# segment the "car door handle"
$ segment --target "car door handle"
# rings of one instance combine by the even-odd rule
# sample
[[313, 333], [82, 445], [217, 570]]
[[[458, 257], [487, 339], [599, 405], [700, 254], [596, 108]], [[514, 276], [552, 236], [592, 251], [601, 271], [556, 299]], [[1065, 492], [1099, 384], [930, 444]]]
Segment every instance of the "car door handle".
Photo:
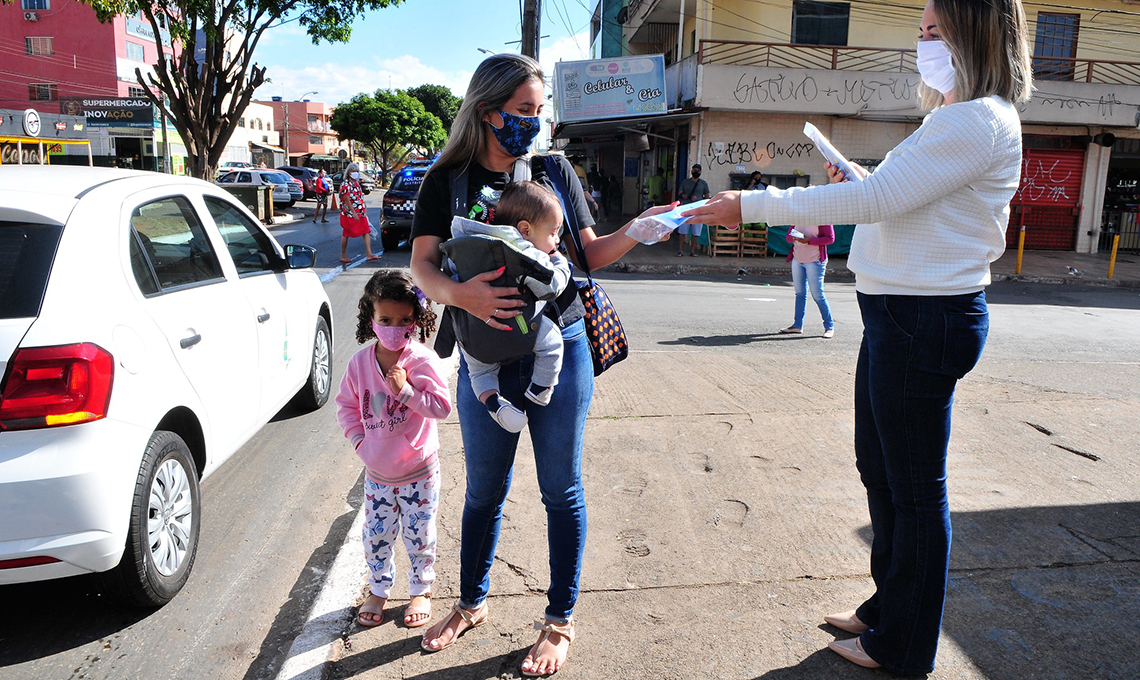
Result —
[[180, 345], [182, 349], [187, 349], [199, 343], [202, 338], [200, 334], [196, 333], [194, 335], [180, 339]]
[[260, 323], [264, 323], [270, 319], [270, 313], [266, 312], [257, 315], [257, 321]]

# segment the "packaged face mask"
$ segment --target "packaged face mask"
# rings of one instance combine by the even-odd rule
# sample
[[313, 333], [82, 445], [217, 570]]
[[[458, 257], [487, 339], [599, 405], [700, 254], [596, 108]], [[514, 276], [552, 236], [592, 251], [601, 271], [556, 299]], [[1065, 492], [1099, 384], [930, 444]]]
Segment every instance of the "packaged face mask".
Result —
[[707, 203], [708, 199], [698, 201], [679, 206], [668, 212], [641, 218], [635, 220], [625, 234], [644, 244], [654, 244], [665, 238], [685, 222], [686, 218], [681, 216], [681, 213], [702, 206]]

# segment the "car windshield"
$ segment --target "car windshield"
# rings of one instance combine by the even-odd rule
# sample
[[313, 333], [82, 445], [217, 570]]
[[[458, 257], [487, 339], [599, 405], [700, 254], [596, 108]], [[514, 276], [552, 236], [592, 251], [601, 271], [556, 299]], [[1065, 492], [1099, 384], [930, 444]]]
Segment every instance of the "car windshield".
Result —
[[51, 267], [63, 229], [59, 226], [29, 224], [0, 221], [0, 319], [9, 319], [35, 317], [39, 314]]
[[292, 182], [291, 178], [286, 174], [282, 172], [263, 172], [262, 176], [266, 179], [274, 183], [287, 185]]
[[410, 170], [399, 173], [394, 179], [390, 188], [391, 191], [417, 191], [422, 183], [426, 171], [414, 171]]

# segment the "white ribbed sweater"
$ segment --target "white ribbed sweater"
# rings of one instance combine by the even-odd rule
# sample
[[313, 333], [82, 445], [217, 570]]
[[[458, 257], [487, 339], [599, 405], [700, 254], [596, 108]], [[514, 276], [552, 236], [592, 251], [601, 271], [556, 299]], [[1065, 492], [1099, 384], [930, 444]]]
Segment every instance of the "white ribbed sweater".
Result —
[[742, 221], [774, 224], [857, 224], [847, 265], [856, 275], [856, 290], [869, 294], [926, 295], [952, 295], [979, 291], [991, 282], [989, 265], [1004, 252], [1010, 201], [1018, 187], [1022, 157], [1020, 120], [1016, 109], [1002, 98], [988, 97], [941, 107], [928, 115], [916, 131], [886, 155], [885, 159], [866, 180], [783, 190], [745, 191], [741, 197]]

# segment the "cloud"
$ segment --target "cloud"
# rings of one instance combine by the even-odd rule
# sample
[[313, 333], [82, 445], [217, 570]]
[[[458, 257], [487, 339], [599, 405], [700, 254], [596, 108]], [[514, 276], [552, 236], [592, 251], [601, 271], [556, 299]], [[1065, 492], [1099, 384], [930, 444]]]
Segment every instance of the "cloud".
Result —
[[392, 58], [373, 57], [360, 63], [348, 64], [331, 62], [297, 68], [277, 63], [267, 63], [270, 82], [258, 89], [255, 98], [267, 101], [272, 96], [293, 96], [309, 90], [318, 90], [311, 99], [333, 105], [347, 101], [357, 94], [384, 88], [404, 89], [428, 83], [446, 86], [459, 96], [463, 96], [472, 73], [467, 71], [445, 71], [425, 65], [417, 57], [406, 55]]
[[559, 61], [577, 61], [589, 59], [589, 34], [586, 30], [574, 35], [561, 38], [551, 45], [543, 47], [539, 55], [539, 59], [544, 71], [548, 76], [553, 73], [554, 64]]

